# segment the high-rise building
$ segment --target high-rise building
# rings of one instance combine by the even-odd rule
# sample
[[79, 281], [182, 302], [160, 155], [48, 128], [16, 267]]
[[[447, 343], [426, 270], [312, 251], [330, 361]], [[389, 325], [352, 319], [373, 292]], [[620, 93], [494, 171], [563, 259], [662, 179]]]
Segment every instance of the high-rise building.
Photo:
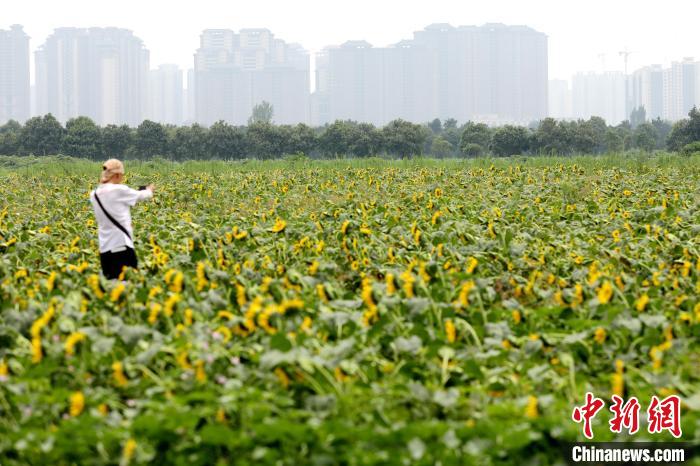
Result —
[[402, 41], [383, 50], [383, 71], [384, 75], [382, 92], [384, 96], [382, 122], [386, 122], [399, 118], [410, 121], [419, 122], [428, 121], [427, 115], [439, 115], [437, 79], [432, 67], [425, 64], [430, 64], [435, 54], [426, 46], [415, 41]]
[[433, 24], [415, 33], [413, 39], [400, 42], [387, 48], [376, 48], [364, 41], [349, 41], [340, 46], [325, 49], [316, 59], [323, 71], [317, 73], [317, 87], [313, 102], [320, 123], [340, 119], [348, 119], [383, 124], [397, 117], [423, 123], [435, 118], [485, 121], [493, 123], [529, 123], [547, 116], [547, 36], [527, 27], [496, 24], [454, 27], [448, 24]]
[[198, 123], [209, 125], [219, 120], [239, 125], [245, 124], [250, 117], [254, 106], [264, 101], [271, 104], [274, 112], [273, 119], [275, 123], [289, 124], [309, 121], [309, 54], [297, 44], [288, 44], [278, 39], [267, 29], [243, 29], [239, 33], [226, 29], [210, 29], [204, 31], [200, 38], [200, 47], [194, 55], [195, 118]]
[[183, 72], [177, 65], [171, 64], [164, 64], [149, 72], [148, 101], [148, 107], [147, 118], [154, 121], [166, 124], [180, 125], [183, 121]]
[[632, 109], [644, 108], [647, 119], [651, 120], [664, 117], [664, 82], [663, 77], [664, 73], [661, 65], [652, 65], [637, 70], [629, 77]]
[[144, 118], [147, 102], [146, 96], [148, 83], [149, 55], [141, 40], [128, 30], [116, 28], [58, 28], [35, 53], [37, 97], [37, 110], [40, 114], [51, 113], [63, 122], [78, 116], [88, 116], [99, 124], [128, 124], [136, 127]]
[[183, 109], [184, 119], [185, 123], [190, 124], [195, 121], [195, 94], [194, 73], [194, 69], [187, 69], [187, 86], [184, 92], [184, 111]]
[[[445, 46], [436, 47], [439, 54], [441, 83], [440, 87], [440, 113], [442, 118], [455, 118], [460, 121], [471, 120], [499, 123], [515, 123], [526, 124], [547, 117], [548, 85], [548, 52], [547, 36], [526, 26], [508, 26], [501, 24], [486, 24], [482, 26], [462, 26], [451, 30], [443, 28], [439, 33]], [[416, 41], [421, 41], [421, 34], [436, 35], [430, 26], [422, 33], [416, 33]]]
[[696, 105], [697, 67], [697, 63], [691, 58], [686, 58], [680, 62], [673, 62], [670, 68], [663, 70], [663, 109], [662, 114], [663, 118], [671, 121], [675, 121], [686, 117], [691, 109]]
[[572, 103], [573, 117], [587, 119], [593, 116], [601, 117], [609, 124], [615, 125], [626, 119], [625, 92], [625, 75], [621, 72], [607, 72], [603, 73], [578, 73], [572, 79]]
[[328, 97], [329, 115], [331, 120], [351, 120], [379, 124], [384, 121], [383, 54], [384, 50], [375, 48], [365, 41], [347, 41], [339, 47], [328, 49], [328, 77], [329, 93]]
[[315, 61], [315, 90], [310, 98], [310, 121], [313, 126], [320, 126], [331, 121], [329, 102], [330, 90], [329, 57], [329, 46], [316, 54]]
[[12, 119], [23, 122], [30, 117], [30, 85], [29, 62], [29, 36], [23, 31], [23, 27], [19, 25], [12, 25], [9, 30], [0, 30], [0, 125]]
[[573, 115], [572, 104], [572, 93], [567, 80], [557, 80], [549, 80], [548, 99], [548, 116], [557, 119], [571, 119]]

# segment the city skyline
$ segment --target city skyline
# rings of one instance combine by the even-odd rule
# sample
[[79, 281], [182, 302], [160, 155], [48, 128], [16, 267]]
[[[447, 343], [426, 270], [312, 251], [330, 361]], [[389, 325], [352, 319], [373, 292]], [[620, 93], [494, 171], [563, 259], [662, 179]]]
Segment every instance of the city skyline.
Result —
[[[172, 124], [194, 122], [209, 125], [220, 119], [236, 124], [245, 124], [254, 106], [264, 100], [273, 104], [276, 122], [324, 124], [337, 119], [352, 119], [382, 125], [397, 117], [420, 123], [434, 118], [482, 121], [491, 124], [526, 124], [550, 116], [566, 120], [600, 115], [614, 125], [627, 118], [632, 110], [644, 105], [648, 117], [678, 121], [700, 100], [700, 63], [691, 57], [673, 60], [670, 65], [650, 64], [629, 69], [627, 77], [620, 71], [576, 72], [570, 80], [550, 79], [548, 35], [527, 26], [492, 24], [465, 26], [437, 23], [415, 32], [413, 38], [378, 48], [366, 41], [349, 40], [313, 54], [300, 44], [285, 41], [268, 29], [204, 29], [190, 67], [150, 62], [151, 49], [129, 29], [57, 27], [45, 42], [33, 49], [36, 82], [32, 87], [30, 112], [24, 110], [28, 102], [23, 84], [16, 100], [6, 89], [19, 89], [17, 83], [27, 78], [23, 72], [26, 61], [15, 67], [19, 56], [32, 51], [26, 31], [17, 24], [3, 31], [0, 76], [5, 88], [4, 111], [0, 109], [0, 121], [13, 117], [23, 121], [29, 115], [52, 113], [61, 121], [83, 114], [101, 124], [120, 123], [135, 125], [146, 119]], [[191, 81], [200, 75], [199, 88]], [[311, 60], [317, 61], [312, 73]]]
[[[185, 2], [140, 2], [124, 0], [118, 5], [85, 0], [67, 0], [63, 2], [36, 1], [32, 2], [13, 2], [4, 9], [5, 27], [12, 23], [23, 24], [32, 39], [32, 48], [44, 41], [56, 27], [68, 25], [78, 27], [100, 27], [117, 26], [129, 29], [142, 38], [152, 53], [152, 62], [159, 64], [173, 63], [186, 70], [197, 47], [199, 33], [206, 28], [268, 28], [289, 42], [302, 43], [312, 56], [311, 67], [314, 71], [313, 55], [329, 45], [339, 45], [348, 40], [365, 40], [377, 47], [385, 47], [401, 41], [430, 23], [475, 24], [498, 23], [529, 26], [548, 34], [550, 45], [549, 76], [554, 79], [569, 79], [578, 72], [599, 71], [624, 71], [624, 63], [618, 52], [626, 49], [633, 53], [629, 56], [629, 69], [657, 63], [667, 67], [673, 61], [688, 56], [700, 57], [700, 45], [694, 37], [694, 14], [681, 14], [688, 5], [681, 0], [669, 0], [660, 8], [650, 9], [630, 0], [615, 2], [592, 0], [581, 6], [567, 2], [497, 0], [462, 5], [445, 0], [413, 5], [409, 8], [397, 0], [378, 2], [359, 0], [350, 4], [312, 0], [301, 0], [292, 3], [266, 0], [245, 4], [200, 0], [195, 7]], [[167, 22], [162, 14], [168, 11]]]

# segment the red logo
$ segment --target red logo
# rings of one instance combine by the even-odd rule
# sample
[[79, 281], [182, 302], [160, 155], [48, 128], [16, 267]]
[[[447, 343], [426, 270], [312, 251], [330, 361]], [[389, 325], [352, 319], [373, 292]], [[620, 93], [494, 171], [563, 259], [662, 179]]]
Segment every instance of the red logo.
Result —
[[655, 396], [652, 396], [651, 402], [647, 411], [648, 419], [648, 433], [659, 433], [666, 429], [676, 438], [681, 437], [682, 433], [680, 422], [680, 398], [674, 394], [661, 401]]
[[[652, 396], [647, 412], [648, 432], [654, 434], [669, 431], [676, 439], [682, 436], [680, 414], [681, 399], [677, 396], [673, 395], [661, 400], [656, 396]], [[625, 428], [631, 435], [638, 432], [640, 427], [639, 418], [641, 407], [637, 397], [632, 397], [626, 402], [617, 395], [613, 395], [610, 410], [613, 415], [609, 422], [610, 431], [614, 433], [621, 433]], [[584, 405], [574, 407], [571, 419], [577, 423], [583, 423], [583, 435], [589, 439], [593, 439], [592, 421], [598, 412], [605, 406], [605, 402], [587, 391]]]
[[612, 396], [613, 403], [610, 409], [614, 415], [612, 419], [609, 422], [611, 432], [618, 433], [622, 433], [622, 428], [626, 428], [630, 434], [635, 434], [639, 429], [639, 417], [640, 405], [636, 397], [630, 398], [627, 402], [623, 404], [623, 399], [617, 395]]
[[575, 407], [571, 417], [575, 422], [579, 423], [583, 421], [583, 432], [587, 439], [592, 439], [593, 437], [591, 422], [595, 416], [605, 405], [603, 400], [594, 396], [591, 392], [586, 392], [586, 403], [581, 407]]

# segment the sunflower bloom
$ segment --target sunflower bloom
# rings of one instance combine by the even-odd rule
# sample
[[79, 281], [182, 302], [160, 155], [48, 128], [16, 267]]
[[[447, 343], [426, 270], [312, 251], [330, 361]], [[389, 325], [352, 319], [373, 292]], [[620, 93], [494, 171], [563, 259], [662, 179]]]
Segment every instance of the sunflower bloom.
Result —
[[325, 291], [324, 285], [320, 283], [316, 285], [316, 291], [320, 301], [325, 302], [323, 303], [328, 302], [328, 298]]
[[42, 361], [43, 355], [41, 339], [40, 337], [35, 337], [31, 339], [31, 343], [32, 363], [38, 363]]
[[87, 281], [88, 287], [92, 290], [94, 295], [99, 299], [102, 299], [104, 296], [104, 292], [100, 284], [99, 276], [97, 274], [93, 274], [87, 277]]
[[201, 261], [197, 263], [196, 270], [196, 288], [198, 292], [203, 290], [209, 283], [206, 274], [206, 265]]
[[54, 289], [56, 277], [56, 272], [52, 271], [47, 279], [46, 284], [46, 288], [48, 292], [50, 292]]
[[129, 438], [125, 443], [122, 452], [122, 457], [124, 461], [128, 464], [135, 452], [137, 446], [137, 442], [133, 438]]
[[393, 295], [396, 291], [396, 287], [395, 283], [394, 274], [388, 272], [385, 278], [386, 286], [386, 290], [388, 295]]
[[518, 310], [513, 310], [511, 313], [514, 323], [519, 324], [522, 320], [522, 315], [520, 311]]
[[458, 304], [465, 308], [469, 306], [469, 295], [471, 290], [475, 288], [475, 284], [473, 280], [469, 280], [462, 285], [459, 295], [458, 300]]
[[597, 327], [594, 333], [594, 339], [597, 343], [602, 345], [605, 341], [607, 336], [606, 334], [606, 330], [602, 327]]
[[216, 332], [222, 335], [222, 339], [224, 343], [225, 343], [231, 340], [232, 336], [232, 334], [229, 328], [224, 326], [221, 326], [216, 329]]
[[445, 322], [445, 331], [448, 343], [454, 343], [456, 339], [456, 329], [454, 324], [452, 320], [448, 318]]
[[618, 358], [615, 363], [615, 371], [612, 376], [612, 393], [621, 397], [623, 396], [624, 388], [624, 362]]
[[575, 307], [583, 303], [583, 287], [579, 284], [577, 283], [574, 288], [574, 298], [572, 302], [572, 306]]
[[282, 232], [286, 228], [287, 224], [286, 221], [283, 220], [279, 218], [277, 218], [276, 222], [270, 230], [271, 232], [276, 233]]
[[155, 324], [162, 309], [162, 305], [158, 303], [152, 303], [150, 307], [150, 311], [148, 319], [149, 324]]
[[649, 296], [645, 293], [640, 296], [635, 302], [635, 307], [638, 312], [643, 312], [647, 305], [649, 301]]
[[474, 257], [470, 257], [467, 264], [466, 271], [468, 274], [472, 274], [476, 268], [478, 264], [478, 260]]
[[166, 282], [169, 286], [169, 290], [175, 293], [180, 293], [183, 288], [184, 276], [182, 272], [172, 270], [173, 274], [171, 276], [169, 281], [166, 277]]
[[67, 338], [64, 345], [66, 355], [71, 357], [74, 353], [74, 349], [77, 344], [82, 341], [86, 338], [85, 334], [81, 332], [72, 332]]
[[416, 280], [412, 274], [410, 270], [405, 270], [400, 276], [403, 283], [402, 287], [406, 295], [406, 297], [410, 298], [414, 297], [414, 290], [413, 286]]
[[599, 288], [597, 294], [598, 299], [601, 304], [607, 304], [610, 300], [612, 296], [613, 292], [613, 287], [610, 281], [605, 281]]
[[200, 360], [195, 363], [195, 376], [196, 380], [200, 383], [202, 383], [206, 382], [207, 378], [206, 373], [204, 369], [204, 361]]
[[114, 380], [117, 386], [122, 387], [127, 386], [128, 380], [125, 375], [123, 371], [123, 365], [120, 361], [116, 361], [112, 364], [113, 376]]
[[163, 313], [168, 317], [172, 316], [172, 315], [177, 304], [181, 301], [181, 297], [178, 293], [174, 293], [167, 299], [164, 305], [163, 309]]
[[110, 294], [110, 301], [115, 302], [117, 302], [120, 298], [126, 289], [126, 286], [122, 283], [120, 282], [113, 288]]
[[286, 373], [281, 367], [277, 367], [274, 371], [275, 374], [278, 378], [280, 382], [285, 389], [288, 388], [289, 384], [290, 384], [290, 380], [287, 374]]
[[525, 410], [525, 417], [530, 419], [534, 419], [539, 416], [538, 407], [538, 400], [536, 396], [530, 395], [527, 402]]
[[84, 409], [85, 403], [84, 395], [81, 391], [77, 391], [72, 394], [69, 399], [70, 403], [69, 413], [71, 417], [76, 417], [80, 415]]

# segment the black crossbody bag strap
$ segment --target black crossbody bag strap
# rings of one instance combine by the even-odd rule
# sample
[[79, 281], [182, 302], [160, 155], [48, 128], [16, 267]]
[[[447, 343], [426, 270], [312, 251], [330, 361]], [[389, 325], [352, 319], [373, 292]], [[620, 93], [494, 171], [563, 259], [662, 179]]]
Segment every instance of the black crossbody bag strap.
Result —
[[110, 215], [106, 210], [100, 200], [97, 194], [96, 190], [95, 189], [94, 196], [96, 200], [103, 212], [110, 221], [119, 229], [131, 240], [133, 241], [130, 234], [129, 234], [127, 230]]

